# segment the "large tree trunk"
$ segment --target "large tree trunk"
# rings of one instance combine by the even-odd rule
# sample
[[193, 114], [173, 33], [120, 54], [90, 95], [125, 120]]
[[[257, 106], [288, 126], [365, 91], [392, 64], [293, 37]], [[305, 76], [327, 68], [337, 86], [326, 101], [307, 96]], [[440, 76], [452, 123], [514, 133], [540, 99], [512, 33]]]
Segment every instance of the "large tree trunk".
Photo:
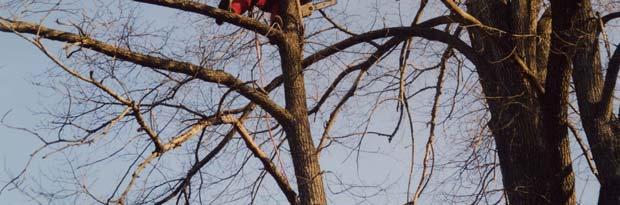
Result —
[[[575, 52], [575, 48], [574, 44], [576, 41], [574, 24], [578, 18], [578, 9], [581, 3], [574, 0], [570, 1], [562, 0], [551, 0], [551, 6], [552, 30], [550, 51], [548, 57], [547, 74], [545, 82], [545, 94], [543, 98], [543, 121], [548, 151], [551, 158], [549, 166], [556, 168], [552, 173], [551, 179], [554, 184], [559, 183], [561, 191], [560, 194], [553, 189], [550, 190], [552, 198], [557, 202], [568, 204], [575, 204], [574, 185], [574, 175], [572, 169], [572, 160], [570, 156], [568, 133], [568, 101], [570, 82], [570, 78], [572, 71], [571, 59]], [[553, 158], [557, 156], [568, 156], [563, 158]]]
[[280, 49], [280, 54], [282, 59], [286, 108], [295, 118], [296, 122], [288, 124], [284, 127], [290, 147], [300, 196], [301, 204], [314, 205], [318, 204], [321, 205], [326, 204], [323, 184], [319, 162], [315, 147], [313, 142], [308, 120], [307, 115], [306, 99], [304, 81], [301, 64], [301, 50], [296, 44], [302, 43], [294, 39], [295, 35], [287, 36], [288, 42], [283, 44]]
[[298, 5], [293, 1], [281, 0], [282, 5], [287, 5], [283, 8], [282, 17], [284, 25], [281, 25], [285, 35], [281, 42], [279, 42], [279, 52], [281, 59], [284, 85], [286, 108], [295, 118], [295, 122], [290, 122], [283, 125], [286, 133], [290, 148], [297, 182], [301, 205], [323, 205], [327, 204], [318, 156], [313, 142], [308, 119], [306, 97], [305, 84], [302, 67], [303, 53], [302, 55], [303, 41], [303, 24], [298, 12]]
[[[494, 135], [500, 161], [503, 180], [510, 204], [575, 204], [574, 189], [574, 176], [571, 165], [567, 132], [565, 123], [566, 104], [568, 84], [566, 70], [552, 74], [563, 77], [544, 83], [549, 43], [539, 43], [533, 34], [540, 33], [548, 36], [548, 30], [537, 31], [537, 29], [550, 29], [549, 21], [541, 21], [543, 25], [538, 26], [539, 1], [517, 0], [511, 2], [492, 0], [469, 0], [467, 4], [468, 11], [486, 25], [516, 34], [514, 36], [484, 28], [475, 28], [469, 29], [473, 47], [480, 52], [481, 56], [489, 62], [489, 67], [478, 67], [477, 71], [481, 79], [481, 83], [492, 117], [489, 127]], [[536, 88], [537, 84], [544, 84], [561, 92], [548, 96], [543, 95]], [[533, 73], [536, 79], [526, 75], [526, 72]], [[523, 64], [518, 64], [517, 59], [522, 60]], [[554, 109], [547, 110], [553, 103]]]
[[579, 20], [575, 25], [580, 32], [576, 48], [577, 52], [573, 59], [574, 72], [573, 77], [582, 123], [589, 142], [599, 175], [599, 181], [601, 185], [599, 196], [599, 204], [604, 205], [620, 204], [620, 141], [618, 125], [618, 118], [614, 116], [612, 110], [613, 102], [612, 97], [616, 82], [618, 67], [620, 60], [620, 49], [615, 52], [613, 57], [609, 64], [606, 79], [604, 79], [600, 58], [599, 40], [598, 36], [600, 32], [600, 22], [593, 13], [590, 2], [585, 1], [579, 11]]

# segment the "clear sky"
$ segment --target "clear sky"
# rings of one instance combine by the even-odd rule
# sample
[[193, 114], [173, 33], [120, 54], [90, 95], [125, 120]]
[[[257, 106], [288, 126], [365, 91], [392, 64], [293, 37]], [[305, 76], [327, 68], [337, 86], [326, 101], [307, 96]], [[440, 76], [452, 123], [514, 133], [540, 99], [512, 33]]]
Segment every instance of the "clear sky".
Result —
[[[48, 60], [43, 57], [34, 47], [26, 45], [24, 40], [10, 34], [2, 33], [0, 36], [0, 68], [0, 100], [0, 113], [4, 114], [7, 113], [5, 122], [10, 124], [29, 127], [35, 126], [40, 119], [32, 112], [45, 102], [39, 92], [44, 91], [31, 83], [36, 79], [35, 75], [41, 73], [50, 65]], [[36, 139], [29, 135], [22, 132], [4, 127], [0, 127], [0, 138], [4, 142], [0, 144], [0, 158], [1, 162], [0, 166], [3, 173], [0, 178], [4, 185], [7, 181], [7, 176], [15, 176], [19, 171], [19, 167], [23, 167], [28, 159], [28, 154], [41, 144]], [[13, 204], [25, 200], [13, 191], [0, 197], [0, 204]]]
[[[46, 78], [45, 72], [52, 67], [51, 62], [29, 43], [13, 34], [5, 33], [0, 33], [0, 114], [6, 114], [5, 123], [28, 128], [36, 128], [42, 120], [43, 115], [35, 114], [46, 107], [54, 107], [58, 99], [50, 90], [33, 84]], [[4, 184], [11, 176], [15, 176], [25, 164], [31, 152], [42, 144], [32, 136], [26, 133], [0, 126], [0, 170], [0, 183]], [[361, 172], [357, 177], [365, 177], [384, 172], [387, 169], [397, 169], [406, 170], [407, 165], [404, 161], [408, 157], [393, 158], [389, 159], [369, 156], [360, 167], [356, 167], [353, 159], [343, 164], [343, 156], [336, 157], [328, 156], [324, 161], [323, 169], [341, 169], [353, 172]], [[590, 175], [585, 174], [577, 178], [578, 194], [584, 204], [595, 204], [598, 186]], [[25, 204], [37, 204], [33, 201], [29, 201], [27, 197], [14, 190], [0, 195], [0, 205]], [[33, 174], [43, 173], [50, 169], [56, 169], [55, 162], [37, 159], [34, 166]], [[407, 154], [405, 146], [399, 146], [392, 143], [382, 148], [390, 147], [403, 154]], [[426, 132], [424, 123], [418, 123], [419, 132], [423, 139]], [[341, 1], [341, 4], [347, 4], [343, 8], [350, 9], [360, 5], [352, 4], [348, 1]], [[587, 173], [582, 162], [578, 170], [582, 173]], [[402, 173], [395, 171], [397, 176], [389, 176], [393, 178], [401, 177]], [[163, 10], [145, 10], [160, 14]], [[366, 179], [372, 181], [380, 181], [384, 178]], [[419, 140], [418, 145], [420, 150], [423, 140]], [[0, 9], [0, 16], [6, 15]], [[382, 141], [373, 142], [369, 143], [386, 143]], [[443, 142], [449, 142], [449, 139], [443, 139]], [[376, 148], [373, 144], [368, 148]], [[419, 157], [422, 152], [418, 152]], [[399, 187], [400, 191], [404, 187]], [[419, 119], [423, 121], [428, 119]], [[332, 154], [340, 154], [336, 152]]]

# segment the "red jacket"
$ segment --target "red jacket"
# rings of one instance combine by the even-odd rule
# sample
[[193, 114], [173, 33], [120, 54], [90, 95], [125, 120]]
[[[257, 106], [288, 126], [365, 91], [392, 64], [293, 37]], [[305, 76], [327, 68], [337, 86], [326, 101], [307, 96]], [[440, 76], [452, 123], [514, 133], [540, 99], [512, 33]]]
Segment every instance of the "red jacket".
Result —
[[[221, 0], [218, 8], [225, 10], [229, 10], [237, 14], [242, 14], [251, 9], [251, 6], [256, 6], [261, 10], [270, 13], [273, 21], [274, 17], [279, 15], [280, 11], [279, 5], [281, 0]], [[311, 0], [300, 0], [301, 5], [311, 2]], [[216, 19], [216, 23], [219, 25], [223, 24], [223, 21], [219, 19]]]
[[252, 5], [253, 1], [255, 1], [255, 6], [264, 11], [267, 12], [271, 13], [271, 15], [279, 15], [279, 4], [278, 0], [233, 0], [230, 6], [230, 8], [234, 13], [238, 14], [242, 14], [249, 10]]

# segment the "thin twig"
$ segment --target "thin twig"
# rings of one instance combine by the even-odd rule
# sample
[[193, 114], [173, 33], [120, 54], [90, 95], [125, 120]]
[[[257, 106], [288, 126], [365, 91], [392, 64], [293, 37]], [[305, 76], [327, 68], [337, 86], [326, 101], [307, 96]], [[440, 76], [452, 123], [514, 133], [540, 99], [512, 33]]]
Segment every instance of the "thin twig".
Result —
[[223, 116], [223, 121], [232, 124], [237, 130], [243, 139], [247, 147], [252, 151], [253, 155], [259, 159], [267, 171], [275, 180], [279, 187], [285, 195], [290, 204], [299, 204], [299, 200], [297, 197], [297, 195], [290, 185], [287, 179], [277, 167], [271, 160], [269, 156], [255, 143], [250, 134], [243, 124], [237, 119], [231, 115]]

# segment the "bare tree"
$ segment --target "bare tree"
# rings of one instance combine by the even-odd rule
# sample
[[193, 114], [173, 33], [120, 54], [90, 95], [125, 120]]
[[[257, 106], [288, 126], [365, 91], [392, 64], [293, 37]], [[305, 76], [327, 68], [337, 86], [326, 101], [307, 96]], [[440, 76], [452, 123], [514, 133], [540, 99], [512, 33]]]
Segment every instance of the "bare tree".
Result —
[[[404, 186], [388, 190], [404, 193], [395, 203], [417, 204], [428, 189], [437, 170], [452, 170], [460, 176], [452, 185], [454, 192], [446, 202], [478, 204], [577, 204], [569, 131], [575, 136], [587, 163], [600, 184], [598, 204], [620, 204], [620, 129], [613, 105], [620, 60], [620, 50], [611, 46], [607, 35], [617, 33], [609, 23], [620, 16], [618, 1], [558, 0], [468, 0], [461, 3], [453, 0], [379, 3], [372, 7], [363, 7], [347, 1], [306, 18], [301, 15], [301, 2], [283, 0], [272, 2], [280, 6], [279, 18], [264, 19], [259, 12], [239, 15], [214, 7], [219, 2], [178, 0], [135, 0], [78, 2], [7, 1], [0, 6], [7, 14], [0, 17], [0, 31], [17, 35], [30, 42], [55, 64], [49, 75], [61, 80], [49, 84], [65, 96], [63, 109], [51, 114], [48, 130], [55, 130], [56, 136], [49, 136], [33, 130], [20, 128], [38, 137], [44, 145], [31, 156], [67, 153], [77, 150], [90, 155], [86, 161], [67, 160], [71, 178], [78, 190], [66, 195], [103, 204], [226, 203], [272, 203], [286, 201], [291, 204], [328, 204], [332, 196], [345, 191], [361, 203], [387, 188], [380, 186], [363, 186], [344, 181], [321, 168], [328, 152], [347, 156], [357, 153], [356, 162], [361, 161], [365, 145], [381, 142], [387, 144], [399, 136], [411, 136], [408, 140], [395, 140], [406, 145], [411, 155]], [[80, 169], [113, 162], [128, 161], [124, 175], [103, 194], [94, 192], [76, 173]], [[147, 7], [175, 11], [184, 22], [161, 28], [148, 23], [151, 17], [139, 13]], [[40, 198], [57, 199], [59, 194], [33, 195], [21, 185], [26, 168], [3, 187], [19, 189], [35, 200]], [[437, 159], [442, 140], [451, 147], [462, 141], [464, 157]], [[426, 143], [415, 146], [420, 134], [415, 130], [421, 123]], [[471, 183], [476, 189], [462, 191], [456, 190], [463, 183]], [[440, 127], [451, 140], [437, 138]], [[65, 43], [61, 49], [46, 40]], [[468, 127], [450, 126], [468, 121]], [[228, 23], [220, 27], [215, 25], [215, 20]], [[277, 186], [280, 194], [270, 194]], [[570, 97], [576, 97], [577, 109]]]

